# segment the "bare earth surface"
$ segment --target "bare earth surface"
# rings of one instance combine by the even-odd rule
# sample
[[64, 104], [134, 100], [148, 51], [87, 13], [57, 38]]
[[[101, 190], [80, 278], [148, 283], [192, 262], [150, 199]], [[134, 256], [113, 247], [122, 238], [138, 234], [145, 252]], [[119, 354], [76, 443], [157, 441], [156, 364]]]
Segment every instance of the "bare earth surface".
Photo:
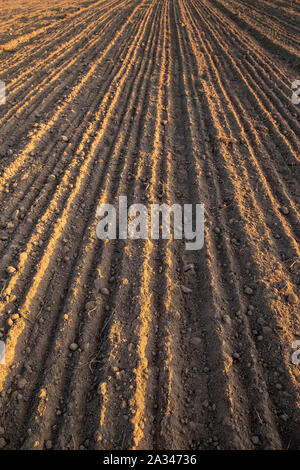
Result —
[[[7, 87], [7, 103], [0, 106], [0, 339], [6, 342], [6, 365], [0, 365], [0, 447], [7, 449], [300, 449], [300, 366], [291, 361], [293, 342], [300, 338], [299, 293], [300, 274], [299, 221], [299, 105], [292, 104], [292, 82], [299, 78], [300, 9], [298, 2], [283, 0], [110, 0], [90, 1], [0, 0], [0, 77]], [[119, 195], [128, 195], [128, 202], [203, 203], [205, 207], [205, 247], [199, 251], [185, 251], [185, 241], [151, 241], [117, 240], [104, 243], [96, 238], [96, 209], [99, 202], [117, 204]]]

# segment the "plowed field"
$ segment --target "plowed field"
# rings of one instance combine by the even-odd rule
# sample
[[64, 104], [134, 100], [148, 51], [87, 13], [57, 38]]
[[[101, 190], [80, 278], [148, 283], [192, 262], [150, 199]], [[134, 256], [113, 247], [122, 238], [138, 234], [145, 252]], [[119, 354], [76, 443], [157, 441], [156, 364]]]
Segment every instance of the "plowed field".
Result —
[[[6, 85], [7, 100], [0, 109], [0, 338], [6, 345], [6, 363], [0, 366], [0, 448], [9, 449], [300, 449], [300, 365], [292, 362], [293, 342], [300, 338], [299, 293], [300, 275], [299, 178], [299, 106], [292, 102], [292, 83], [300, 77], [300, 3], [286, 0], [108, 0], [92, 1], [0, 0], [0, 78]], [[102, 203], [117, 204], [119, 196], [128, 196], [128, 203], [205, 204], [205, 246], [199, 251], [187, 251], [184, 240], [101, 240], [96, 237], [97, 206]]]

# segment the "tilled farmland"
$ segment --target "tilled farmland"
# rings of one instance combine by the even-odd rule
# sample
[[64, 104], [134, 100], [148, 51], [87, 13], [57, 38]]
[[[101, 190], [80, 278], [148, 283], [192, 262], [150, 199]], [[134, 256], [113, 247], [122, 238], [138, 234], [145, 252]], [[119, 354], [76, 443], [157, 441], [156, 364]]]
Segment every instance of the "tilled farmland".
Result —
[[[299, 106], [292, 101], [292, 83], [300, 77], [300, 6], [295, 0], [108, 0], [92, 1], [0, 0], [0, 78], [6, 85], [6, 103], [0, 106], [0, 339], [6, 346], [5, 364], [0, 365], [0, 449], [300, 449], [300, 361], [292, 361], [293, 343], [300, 338], [299, 293], [300, 276], [299, 179]], [[117, 206], [119, 196], [127, 196], [129, 204], [204, 204], [205, 216], [205, 242], [202, 250], [186, 251], [185, 240], [100, 240], [96, 235], [98, 205], [108, 203]]]

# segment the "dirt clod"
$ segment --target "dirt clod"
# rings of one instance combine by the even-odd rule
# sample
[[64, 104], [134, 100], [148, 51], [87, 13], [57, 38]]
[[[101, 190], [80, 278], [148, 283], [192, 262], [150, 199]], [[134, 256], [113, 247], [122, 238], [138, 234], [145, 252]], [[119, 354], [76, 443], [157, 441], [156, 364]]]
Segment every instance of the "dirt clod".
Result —
[[181, 289], [183, 293], [187, 294], [192, 293], [192, 289], [189, 288], [183, 285], [181, 285]]
[[251, 439], [254, 445], [258, 445], [260, 442], [260, 440], [258, 436], [254, 435], [251, 437]]
[[27, 384], [27, 380], [24, 378], [20, 378], [18, 381], [17, 386], [19, 390], [21, 390], [25, 388]]
[[[218, 449], [300, 449], [299, 295], [300, 269], [299, 242], [299, 104], [294, 104], [299, 87], [292, 84], [299, 76], [299, 1], [288, 0], [2, 0], [0, 7], [0, 77], [8, 91], [5, 102], [0, 103], [0, 448], [125, 451], [129, 449], [211, 450]], [[158, 239], [152, 236], [154, 204], [160, 204]], [[133, 225], [144, 232], [146, 239], [128, 236]], [[162, 238], [170, 221], [171, 237]], [[121, 212], [121, 196], [128, 200]], [[132, 204], [143, 204], [136, 213]], [[106, 236], [100, 232], [105, 219]]]
[[288, 215], [290, 211], [289, 210], [286, 206], [282, 206], [280, 209], [281, 211], [284, 215]]
[[2, 437], [0, 437], [0, 449], [4, 449], [6, 445], [6, 442], [4, 438]]
[[16, 272], [16, 268], [12, 266], [8, 266], [7, 268], [7, 272], [10, 274], [12, 274]]

